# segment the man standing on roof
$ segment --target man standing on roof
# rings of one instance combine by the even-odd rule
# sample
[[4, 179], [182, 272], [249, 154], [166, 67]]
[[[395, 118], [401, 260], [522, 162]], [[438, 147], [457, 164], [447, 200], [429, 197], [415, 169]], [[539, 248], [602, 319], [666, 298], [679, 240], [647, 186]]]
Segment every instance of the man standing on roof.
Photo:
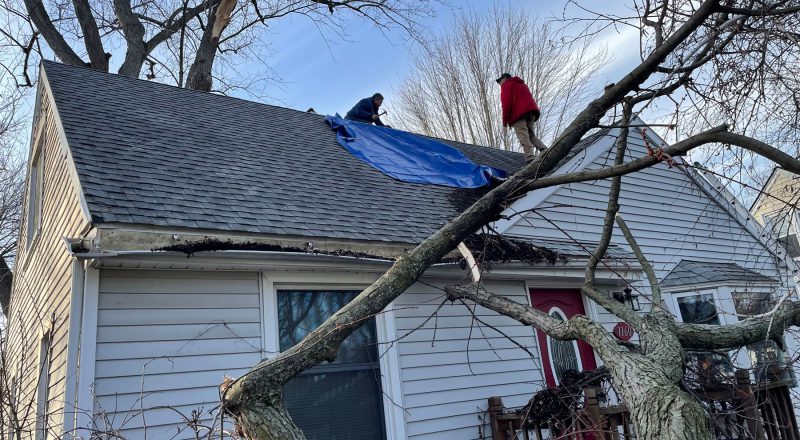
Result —
[[384, 126], [384, 123], [380, 120], [379, 107], [382, 105], [384, 98], [380, 93], [376, 93], [371, 97], [362, 99], [346, 114], [345, 119], [371, 124], [373, 123], [379, 126]]
[[502, 120], [504, 127], [512, 126], [523, 148], [526, 161], [532, 161], [535, 155], [547, 148], [534, 134], [533, 125], [538, 119], [540, 115], [540, 110], [529, 89], [522, 79], [516, 76], [512, 77], [509, 73], [503, 73], [496, 81], [501, 87]]

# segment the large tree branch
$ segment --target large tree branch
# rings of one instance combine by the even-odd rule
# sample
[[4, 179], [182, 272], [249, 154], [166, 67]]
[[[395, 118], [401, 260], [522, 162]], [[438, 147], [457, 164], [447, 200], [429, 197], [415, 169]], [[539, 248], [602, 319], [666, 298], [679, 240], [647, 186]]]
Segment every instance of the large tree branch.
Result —
[[616, 222], [622, 233], [640, 264], [650, 284], [653, 304], [652, 313], [662, 309], [662, 296], [659, 284], [655, 272], [634, 237], [621, 215], [616, 214]]
[[202, 13], [217, 6], [221, 0], [210, 0], [208, 1], [203, 1], [195, 7], [189, 8], [178, 18], [177, 14], [184, 9], [182, 8], [177, 9], [172, 15], [170, 19], [163, 23], [163, 28], [146, 42], [146, 49], [148, 54], [159, 45], [167, 40], [192, 20], [196, 18]]
[[115, 14], [120, 23], [127, 45], [126, 55], [123, 63], [118, 72], [118, 74], [136, 78], [138, 77], [147, 55], [144, 39], [145, 30], [143, 25], [138, 17], [133, 11], [129, 0], [113, 0]]
[[535, 308], [512, 301], [504, 296], [493, 294], [480, 285], [470, 284], [469, 285], [449, 286], [445, 288], [449, 300], [466, 299], [505, 316], [512, 318], [525, 325], [532, 326], [554, 338], [562, 340], [584, 340], [605, 357], [630, 353], [627, 349], [620, 346], [599, 323], [595, 322], [583, 315], [576, 315], [565, 321], [557, 320], [545, 313]]
[[85, 65], [84, 61], [77, 54], [69, 45], [63, 37], [59, 30], [55, 27], [44, 6], [42, 0], [24, 0], [27, 12], [31, 20], [44, 38], [50, 48], [59, 59], [64, 63], [81, 66]]
[[449, 300], [467, 299], [507, 317], [512, 318], [525, 325], [532, 326], [557, 339], [566, 340], [584, 339], [586, 336], [582, 330], [583, 324], [577, 324], [578, 319], [573, 318], [567, 321], [558, 320], [537, 309], [510, 300], [502, 296], [490, 293], [482, 286], [478, 284], [468, 284], [470, 285], [449, 286], [445, 288]]
[[88, 0], [73, 0], [76, 17], [80, 25], [82, 32], [85, 47], [89, 56], [92, 68], [103, 71], [108, 71], [108, 58], [105, 52], [97, 24], [90, 7]]
[[782, 335], [787, 328], [794, 326], [800, 326], [800, 303], [786, 301], [774, 314], [745, 319], [734, 324], [718, 325], [677, 323], [677, 335], [683, 347], [687, 349], [708, 350], [715, 350], [732, 349], [767, 340], [773, 340], [783, 347]]
[[[760, 155], [772, 161], [791, 172], [800, 174], [800, 161], [772, 146], [747, 136], [727, 132], [727, 126], [722, 125], [705, 131], [680, 141], [663, 149], [663, 153], [670, 156], [683, 156], [689, 151], [700, 146], [712, 143], [719, 143], [735, 145]], [[592, 170], [538, 178], [527, 181], [524, 185], [520, 186], [520, 190], [526, 192], [547, 187], [585, 181], [599, 180], [627, 174], [647, 168], [662, 161], [655, 156], [646, 156], [621, 165], [617, 165], [596, 170]]]

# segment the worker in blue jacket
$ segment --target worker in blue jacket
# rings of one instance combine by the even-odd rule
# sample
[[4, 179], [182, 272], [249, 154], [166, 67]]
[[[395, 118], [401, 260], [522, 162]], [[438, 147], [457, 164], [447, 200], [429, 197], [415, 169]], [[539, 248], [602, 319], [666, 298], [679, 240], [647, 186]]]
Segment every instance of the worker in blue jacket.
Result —
[[371, 97], [362, 99], [346, 114], [345, 119], [371, 124], [372, 123], [379, 126], [384, 126], [385, 124], [380, 120], [379, 107], [382, 105], [384, 98], [380, 93], [376, 93]]

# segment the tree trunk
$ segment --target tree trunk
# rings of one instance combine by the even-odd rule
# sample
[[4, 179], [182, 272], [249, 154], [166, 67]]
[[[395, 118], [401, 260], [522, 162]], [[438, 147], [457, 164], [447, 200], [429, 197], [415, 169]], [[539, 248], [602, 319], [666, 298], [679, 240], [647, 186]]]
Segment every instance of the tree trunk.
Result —
[[196, 53], [194, 61], [190, 67], [186, 83], [187, 88], [202, 91], [210, 92], [213, 84], [212, 69], [219, 41], [213, 38], [213, 29], [215, 25], [217, 12], [219, 7], [215, 7], [211, 12]]
[[0, 257], [0, 307], [2, 307], [2, 312], [8, 320], [10, 316], [10, 300], [13, 281], [13, 273], [7, 264], [4, 257]]
[[241, 406], [237, 416], [237, 422], [245, 439], [272, 440], [306, 440], [304, 434], [293, 422], [289, 414], [280, 402], [280, 395], [269, 400], [278, 399], [273, 402], [266, 403], [262, 400], [251, 401]]
[[656, 386], [644, 386], [641, 393], [631, 396], [623, 396], [630, 413], [637, 432], [637, 439], [642, 440], [709, 440], [713, 438], [710, 428], [710, 421], [706, 412], [696, 399], [675, 385]]

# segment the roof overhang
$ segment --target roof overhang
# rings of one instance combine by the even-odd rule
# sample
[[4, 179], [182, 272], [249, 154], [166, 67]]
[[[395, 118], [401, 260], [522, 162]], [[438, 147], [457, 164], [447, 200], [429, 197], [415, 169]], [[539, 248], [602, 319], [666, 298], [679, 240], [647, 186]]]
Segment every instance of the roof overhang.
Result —
[[[74, 253], [75, 258], [89, 261], [90, 267], [112, 269], [227, 270], [282, 272], [358, 273], [374, 280], [387, 271], [394, 261], [387, 259], [378, 259], [296, 252], [237, 251], [237, 250], [201, 252], [188, 256], [184, 253], [178, 252], [139, 250]], [[482, 273], [482, 279], [505, 280], [534, 280], [544, 282], [571, 280], [577, 282], [583, 280], [586, 260], [581, 259], [564, 262], [532, 264], [521, 262], [492, 263], [491, 268]], [[596, 277], [599, 282], [618, 282], [623, 278], [629, 280], [641, 278], [641, 268], [637, 265], [610, 261], [598, 268]], [[462, 279], [468, 271], [457, 263], [439, 263], [431, 266], [425, 273], [426, 278]]]

